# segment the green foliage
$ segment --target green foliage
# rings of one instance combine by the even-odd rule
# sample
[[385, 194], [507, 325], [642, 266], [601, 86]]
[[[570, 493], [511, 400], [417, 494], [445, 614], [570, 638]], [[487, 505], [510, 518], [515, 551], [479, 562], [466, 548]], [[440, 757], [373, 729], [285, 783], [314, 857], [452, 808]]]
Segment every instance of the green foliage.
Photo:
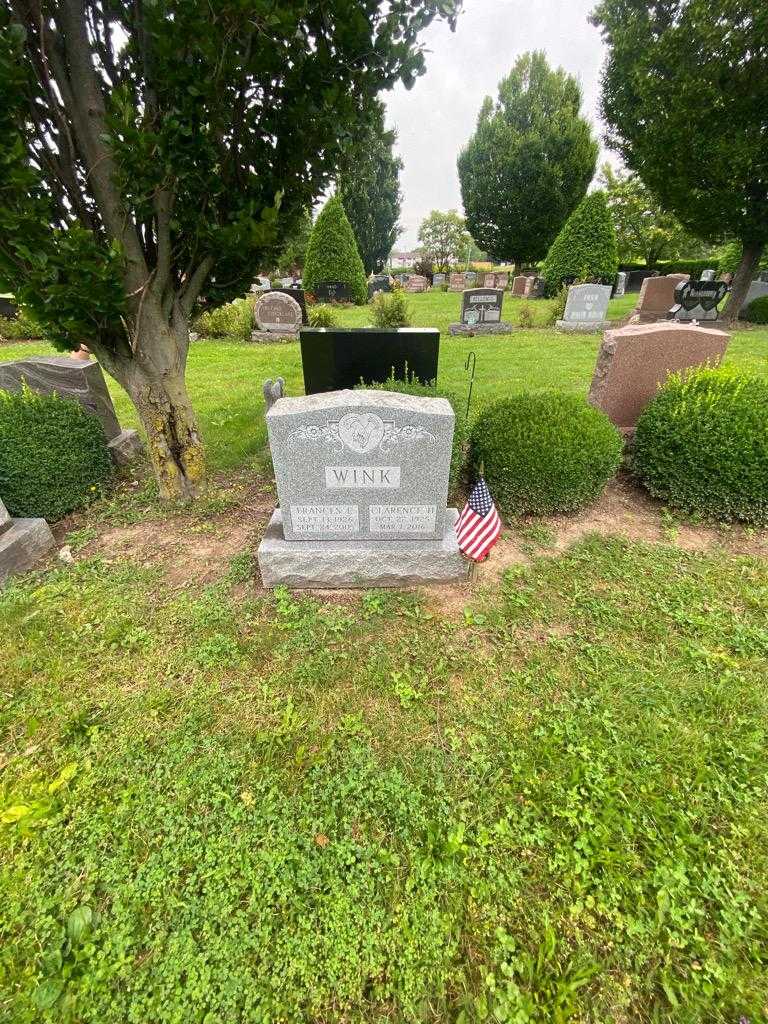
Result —
[[619, 259], [623, 262], [639, 257], [648, 268], [655, 268], [661, 259], [674, 259], [683, 251], [689, 251], [693, 242], [689, 234], [676, 217], [664, 211], [637, 175], [615, 171], [607, 161], [602, 167], [599, 182], [605, 193], [608, 206], [613, 220], [617, 242]]
[[203, 337], [209, 338], [230, 337], [248, 340], [253, 326], [253, 300], [249, 298], [239, 298], [230, 303], [202, 312], [193, 324], [193, 329]]
[[19, 394], [0, 391], [0, 494], [11, 515], [21, 517], [41, 517], [54, 521], [99, 496], [111, 470], [111, 460], [107, 450], [103, 428], [98, 418], [85, 412], [78, 402], [53, 395], [39, 395], [25, 387]]
[[499, 82], [499, 97], [495, 106], [490, 96], [483, 101], [474, 135], [459, 154], [458, 163], [462, 200], [469, 230], [479, 245], [497, 260], [509, 260], [516, 264], [540, 261], [566, 220], [584, 196], [595, 171], [598, 146], [588, 122], [580, 116], [581, 90], [577, 80], [560, 69], [552, 71], [543, 52], [536, 51], [519, 57], [508, 77]]
[[454, 209], [445, 213], [434, 210], [422, 222], [419, 229], [418, 237], [423, 257], [432, 263], [435, 271], [448, 273], [452, 264], [465, 260], [471, 255], [474, 243], [466, 228], [466, 221]]
[[547, 319], [548, 325], [553, 325], [559, 320], [564, 319], [565, 310], [567, 303], [568, 291], [568, 287], [564, 285], [559, 288], [552, 301]]
[[738, 520], [760, 525], [768, 524], [768, 386], [764, 379], [721, 370], [703, 368], [684, 375], [671, 375], [658, 394], [642, 413], [638, 421], [633, 450], [633, 467], [644, 484], [653, 495], [688, 513], [725, 521]]
[[374, 295], [371, 306], [374, 325], [381, 328], [393, 328], [408, 327], [412, 325], [413, 314], [408, 301], [407, 293], [401, 289], [396, 288], [391, 293], [379, 292]]
[[326, 204], [315, 222], [307, 248], [303, 278], [303, 286], [311, 293], [321, 281], [340, 281], [350, 286], [357, 304], [367, 303], [367, 280], [353, 231], [339, 195], [334, 195]]
[[529, 329], [533, 327], [533, 311], [530, 304], [526, 303], [520, 306], [518, 314], [518, 325], [524, 329]]
[[542, 266], [542, 273], [546, 281], [548, 292], [555, 293], [567, 279], [598, 280], [611, 284], [618, 268], [618, 255], [615, 231], [604, 193], [596, 190], [585, 197], [567, 221], [553, 243]]
[[381, 270], [389, 255], [400, 231], [398, 221], [402, 198], [399, 186], [399, 175], [403, 165], [401, 159], [392, 153], [397, 136], [395, 130], [385, 130], [383, 105], [377, 104], [369, 129], [358, 137], [345, 155], [343, 169], [338, 182], [339, 191], [345, 211], [353, 230], [366, 275]]
[[605, 414], [589, 405], [581, 398], [558, 392], [525, 394], [496, 401], [483, 410], [472, 427], [472, 459], [476, 468], [483, 464], [487, 482], [499, 510], [507, 516], [576, 511], [595, 500], [618, 468], [622, 454], [622, 438]]
[[338, 325], [338, 314], [335, 308], [328, 304], [319, 303], [308, 307], [308, 316], [310, 326], [316, 328], [331, 328]]
[[465, 403], [455, 392], [438, 388], [434, 384], [423, 385], [411, 376], [408, 381], [397, 380], [391, 375], [386, 382], [367, 385], [361, 383], [359, 387], [371, 390], [380, 390], [425, 397], [441, 397], [449, 400], [455, 415], [454, 431], [449, 481], [449, 494], [453, 495], [457, 490], [464, 469], [468, 436], [468, 427], [465, 411]]
[[20, 308], [15, 318], [0, 317], [0, 339], [7, 340], [14, 340], [39, 339], [45, 336], [41, 327], [30, 312]]
[[741, 310], [740, 315], [741, 319], [757, 324], [768, 324], [768, 296], [763, 296], [754, 300], [746, 307]]
[[[743, 247], [741, 243], [737, 241], [733, 241], [723, 246], [718, 250], [715, 263], [720, 273], [728, 273], [735, 274], [741, 264], [743, 256]], [[764, 252], [758, 263], [758, 269], [768, 269], [768, 252]]]
[[301, 213], [295, 226], [285, 242], [277, 260], [277, 266], [281, 274], [288, 275], [297, 271], [301, 273], [305, 260], [307, 247], [312, 228], [312, 216], [310, 210], [306, 210]]
[[[764, 67], [765, 20], [762, 8], [749, 0], [682, 0], [674, 4], [639, 4], [631, 0], [600, 0], [592, 16], [609, 48], [603, 78], [602, 111], [609, 128], [608, 143], [620, 153], [627, 167], [641, 175], [646, 186], [695, 236], [713, 239], [726, 235], [750, 243], [768, 242], [768, 151], [764, 139], [765, 111], [768, 106], [768, 79]], [[686, 160], [670, 161], [670, 153], [685, 152]]]

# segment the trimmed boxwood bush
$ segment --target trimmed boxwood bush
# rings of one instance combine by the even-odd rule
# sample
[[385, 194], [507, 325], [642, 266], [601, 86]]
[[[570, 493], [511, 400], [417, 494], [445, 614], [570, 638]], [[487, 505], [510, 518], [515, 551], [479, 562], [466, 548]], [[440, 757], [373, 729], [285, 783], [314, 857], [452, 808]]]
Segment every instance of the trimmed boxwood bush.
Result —
[[754, 300], [747, 306], [742, 309], [739, 315], [740, 319], [753, 323], [760, 324], [768, 324], [768, 296], [763, 296]]
[[620, 434], [604, 413], [592, 407], [583, 398], [556, 392], [517, 395], [496, 401], [483, 410], [471, 428], [472, 456], [476, 468], [483, 464], [486, 480], [499, 510], [507, 516], [575, 511], [596, 500], [621, 463], [623, 442]]
[[618, 267], [618, 249], [613, 221], [603, 192], [595, 191], [584, 198], [568, 219], [553, 243], [542, 266], [542, 274], [545, 279], [548, 293], [552, 295], [558, 292], [564, 281], [572, 279], [613, 281]]
[[40, 395], [25, 387], [19, 394], [0, 391], [0, 494], [12, 517], [40, 517], [56, 520], [98, 496], [111, 471], [112, 466], [102, 425], [98, 418], [85, 412], [78, 402], [53, 395]]
[[397, 380], [390, 376], [387, 382], [357, 385], [361, 389], [387, 391], [418, 396], [446, 398], [452, 406], [455, 416], [455, 422], [449, 482], [449, 496], [456, 493], [465, 464], [465, 453], [468, 437], [467, 423], [465, 413], [465, 404], [456, 393], [436, 388], [433, 384], [423, 385], [416, 380], [411, 379], [407, 381]]
[[366, 304], [368, 298], [367, 279], [352, 228], [340, 198], [337, 194], [331, 198], [320, 213], [313, 227], [307, 248], [302, 280], [304, 288], [310, 292], [314, 292], [321, 281], [339, 281], [350, 285], [356, 304]]
[[684, 375], [672, 374], [638, 419], [632, 457], [633, 469], [651, 494], [688, 513], [725, 521], [738, 520], [759, 525], [768, 524], [768, 384], [761, 378], [705, 368]]
[[313, 305], [308, 307], [308, 311], [309, 325], [314, 328], [331, 328], [337, 326], [338, 320], [338, 316], [336, 311], [331, 305], [322, 303]]
[[375, 326], [384, 329], [390, 328], [394, 329], [411, 326], [412, 322], [412, 315], [406, 293], [400, 289], [396, 288], [391, 293], [379, 292], [375, 294], [371, 303], [372, 315]]

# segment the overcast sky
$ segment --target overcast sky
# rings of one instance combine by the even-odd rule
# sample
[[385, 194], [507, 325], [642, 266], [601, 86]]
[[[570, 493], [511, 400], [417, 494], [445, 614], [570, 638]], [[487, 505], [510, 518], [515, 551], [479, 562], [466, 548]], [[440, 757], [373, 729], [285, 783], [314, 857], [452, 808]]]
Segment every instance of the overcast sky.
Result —
[[419, 222], [432, 210], [462, 209], [456, 163], [459, 150], [473, 132], [483, 98], [488, 94], [496, 97], [498, 81], [508, 73], [518, 56], [528, 50], [543, 49], [551, 66], [561, 66], [581, 82], [584, 97], [582, 113], [592, 122], [600, 139], [603, 130], [598, 116], [599, 74], [605, 53], [598, 31], [586, 19], [596, 0], [464, 0], [464, 9], [453, 34], [444, 23], [434, 24], [421, 36], [427, 48], [426, 72], [409, 92], [400, 86], [382, 96], [386, 103], [388, 126], [398, 129], [398, 151], [405, 164], [401, 176], [403, 199], [401, 219], [403, 230], [396, 247], [404, 250], [416, 246]]

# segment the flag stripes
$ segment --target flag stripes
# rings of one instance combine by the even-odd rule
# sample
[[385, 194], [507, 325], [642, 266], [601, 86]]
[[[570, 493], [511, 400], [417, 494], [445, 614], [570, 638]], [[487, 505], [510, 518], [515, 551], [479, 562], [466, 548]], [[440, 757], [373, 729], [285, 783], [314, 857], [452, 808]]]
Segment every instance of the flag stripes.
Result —
[[484, 479], [479, 478], [457, 522], [456, 529], [459, 548], [468, 557], [476, 561], [482, 560], [499, 537], [501, 530], [501, 522]]

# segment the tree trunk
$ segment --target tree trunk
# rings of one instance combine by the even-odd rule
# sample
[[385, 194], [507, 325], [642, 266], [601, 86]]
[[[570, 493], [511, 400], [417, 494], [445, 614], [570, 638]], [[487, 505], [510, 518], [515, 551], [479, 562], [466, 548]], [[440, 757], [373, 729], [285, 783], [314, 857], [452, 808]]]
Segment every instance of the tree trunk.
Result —
[[729, 299], [723, 313], [723, 318], [731, 323], [737, 319], [763, 252], [765, 243], [761, 242], [744, 243], [742, 259], [732, 283]]
[[146, 434], [148, 450], [161, 497], [165, 500], [187, 500], [199, 494], [205, 479], [204, 451], [194, 412], [187, 393], [184, 374], [187, 342], [186, 324], [169, 327], [167, 323], [160, 325], [150, 316], [133, 358], [113, 357], [106, 366], [129, 394], [138, 412]]

